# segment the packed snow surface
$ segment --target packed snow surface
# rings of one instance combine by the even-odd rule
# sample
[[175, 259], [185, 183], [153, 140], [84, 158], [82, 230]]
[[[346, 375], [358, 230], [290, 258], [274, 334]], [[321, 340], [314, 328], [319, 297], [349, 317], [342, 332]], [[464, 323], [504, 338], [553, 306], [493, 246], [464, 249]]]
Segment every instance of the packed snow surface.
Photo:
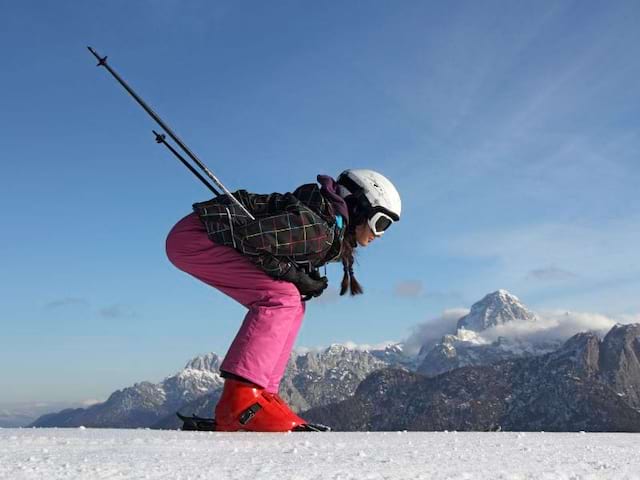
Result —
[[80, 429], [0, 429], [0, 478], [5, 479], [185, 479], [278, 479], [333, 479], [574, 479], [640, 479], [640, 434], [535, 433], [373, 432], [289, 433], [285, 434], [194, 432], [139, 430]]

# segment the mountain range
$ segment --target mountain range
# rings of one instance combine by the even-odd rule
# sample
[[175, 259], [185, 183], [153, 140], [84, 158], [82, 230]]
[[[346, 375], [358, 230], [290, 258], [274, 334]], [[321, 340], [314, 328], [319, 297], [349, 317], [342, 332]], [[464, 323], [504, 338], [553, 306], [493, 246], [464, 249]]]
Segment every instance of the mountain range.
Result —
[[[530, 430], [636, 430], [640, 409], [640, 325], [615, 326], [601, 341], [594, 333], [579, 333], [567, 341], [549, 340], [532, 342], [522, 338], [498, 336], [496, 340], [488, 341], [485, 332], [516, 322], [528, 325], [539, 321], [538, 317], [506, 290], [497, 290], [473, 305], [470, 312], [458, 320], [456, 331], [446, 335], [437, 343], [424, 345], [415, 356], [406, 353], [403, 343], [392, 344], [382, 349], [361, 350], [335, 344], [321, 351], [293, 352], [280, 388], [280, 395], [305, 418], [332, 426], [335, 430], [439, 429], [462, 430], [511, 429]], [[219, 374], [220, 356], [210, 353], [191, 359], [182, 370], [159, 383], [141, 382], [113, 393], [106, 402], [79, 409], [69, 409], [40, 417], [32, 426], [63, 426], [179, 428], [175, 412], [211, 416], [224, 382]]]
[[353, 396], [338, 403], [309, 410], [302, 415], [307, 420], [332, 426], [337, 430], [460, 430], [577, 431], [609, 431], [640, 432], [640, 324], [615, 326], [601, 342], [594, 333], [579, 333], [569, 339], [560, 349], [544, 355], [503, 361], [490, 365], [462, 367], [434, 377], [428, 377], [412, 372], [388, 368], [373, 373], [360, 384]]

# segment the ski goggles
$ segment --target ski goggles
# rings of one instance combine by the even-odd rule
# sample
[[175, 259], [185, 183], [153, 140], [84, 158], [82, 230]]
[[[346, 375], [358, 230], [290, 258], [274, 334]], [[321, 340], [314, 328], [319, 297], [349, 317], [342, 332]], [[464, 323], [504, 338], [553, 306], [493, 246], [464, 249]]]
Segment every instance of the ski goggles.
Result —
[[378, 211], [371, 216], [368, 220], [368, 224], [370, 228], [375, 236], [381, 236], [389, 227], [393, 223], [393, 219], [388, 215], [384, 212]]

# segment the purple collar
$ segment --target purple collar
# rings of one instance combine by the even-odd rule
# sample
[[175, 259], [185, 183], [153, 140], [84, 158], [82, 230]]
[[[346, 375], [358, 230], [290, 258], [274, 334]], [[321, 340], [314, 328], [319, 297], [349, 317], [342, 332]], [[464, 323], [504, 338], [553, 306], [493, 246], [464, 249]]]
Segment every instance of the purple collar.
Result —
[[343, 198], [338, 193], [337, 182], [331, 177], [327, 175], [318, 175], [317, 180], [321, 187], [321, 192], [331, 203], [336, 213], [341, 214], [347, 224], [349, 220], [349, 213], [347, 205]]

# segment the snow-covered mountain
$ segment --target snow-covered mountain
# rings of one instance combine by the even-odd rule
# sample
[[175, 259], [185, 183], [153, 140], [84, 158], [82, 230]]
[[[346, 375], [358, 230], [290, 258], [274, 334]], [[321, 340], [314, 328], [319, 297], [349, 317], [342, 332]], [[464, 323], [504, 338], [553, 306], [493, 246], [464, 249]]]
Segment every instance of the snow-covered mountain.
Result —
[[[456, 332], [445, 335], [439, 343], [426, 346], [417, 355], [408, 355], [402, 343], [390, 344], [380, 348], [335, 344], [319, 351], [293, 352], [280, 387], [280, 395], [298, 412], [340, 403], [353, 396], [363, 381], [377, 371], [391, 369], [401, 376], [415, 372], [429, 376], [445, 373], [466, 366], [489, 366], [500, 362], [534, 358], [554, 352], [562, 345], [561, 341], [546, 340], [534, 342], [514, 336], [495, 336], [496, 331], [520, 324], [527, 326], [537, 322], [537, 317], [514, 296], [502, 289], [486, 296], [472, 306], [470, 312], [458, 319]], [[182, 370], [159, 383], [141, 382], [113, 393], [106, 402], [82, 409], [69, 409], [39, 418], [33, 425], [40, 426], [76, 426], [176, 428], [180, 425], [174, 414], [179, 409], [182, 413], [211, 416], [222, 389], [223, 381], [219, 374], [220, 359], [214, 352], [191, 359]], [[639, 340], [628, 329], [621, 333], [613, 329], [598, 351], [603, 364], [599, 366], [600, 375], [633, 408], [640, 408], [640, 365], [636, 364]]]
[[[67, 409], [57, 413], [44, 415], [34, 422], [33, 426], [43, 427], [52, 426], [121, 427], [159, 427], [170, 428], [177, 427], [176, 411], [210, 416], [222, 390], [223, 380], [219, 375], [220, 357], [213, 352], [191, 359], [182, 370], [159, 383], [141, 382], [113, 393], [106, 402], [94, 405], [88, 408]], [[281, 384], [281, 395], [298, 411], [343, 400], [353, 393], [364, 378], [375, 370], [392, 366], [402, 368], [412, 360], [403, 355], [401, 345], [391, 345], [381, 350], [369, 351], [338, 344], [334, 344], [324, 350], [301, 353], [293, 352]]]
[[503, 360], [541, 355], [554, 351], [563, 343], [559, 340], [547, 340], [534, 343], [516, 337], [510, 338], [502, 336], [492, 341], [487, 340], [482, 334], [489, 329], [517, 322], [536, 322], [538, 317], [521, 303], [519, 299], [505, 290], [499, 290], [485, 296], [482, 300], [472, 305], [470, 313], [460, 318], [457, 323], [457, 332], [443, 336], [441, 341], [434, 346], [426, 346], [419, 352], [417, 371], [425, 375], [432, 376], [464, 366], [487, 365]]
[[396, 366], [405, 368], [411, 370], [416, 370], [417, 366], [417, 356], [409, 354], [405, 351], [404, 343], [398, 342], [386, 346], [384, 349], [374, 349], [370, 351], [373, 356], [390, 366]]
[[106, 402], [93, 405], [87, 408], [67, 409], [57, 413], [43, 415], [32, 424], [37, 427], [60, 426], [115, 427], [148, 427], [185, 404], [212, 391], [220, 390], [224, 382], [219, 373], [220, 359], [216, 354], [210, 353], [190, 360], [182, 370], [159, 383], [141, 382], [113, 393]]
[[523, 305], [518, 298], [502, 288], [501, 289], [487, 295], [481, 300], [472, 305], [470, 313], [459, 319], [457, 325], [457, 329], [464, 329], [479, 332], [491, 327], [504, 324], [515, 321], [524, 321], [529, 322], [536, 321], [536, 316]]
[[[467, 365], [490, 364], [504, 359], [541, 354], [553, 350], [552, 346], [532, 348], [529, 344], [503, 338], [489, 344], [480, 336], [480, 332], [494, 326], [516, 321], [535, 321], [535, 315], [527, 310], [516, 297], [503, 290], [498, 290], [473, 305], [469, 314], [460, 319], [458, 331], [446, 336], [433, 348], [417, 356], [407, 355], [401, 342], [379, 348], [365, 348], [336, 344], [319, 351], [293, 352], [281, 384], [280, 394], [297, 412], [341, 401], [353, 395], [361, 381], [374, 371], [390, 367], [432, 375]], [[33, 425], [46, 426], [176, 427], [175, 411], [180, 409], [183, 413], [210, 416], [221, 392], [223, 380], [219, 375], [220, 358], [214, 352], [191, 359], [181, 371], [159, 383], [141, 382], [113, 393], [106, 402], [84, 409], [71, 409], [39, 418]]]
[[281, 395], [289, 400], [292, 406], [299, 411], [308, 409], [314, 406], [323, 405], [339, 401], [353, 394], [361, 381], [372, 372], [392, 365], [397, 367], [396, 357], [384, 359], [384, 352], [378, 351], [359, 350], [338, 344], [334, 344], [320, 352], [308, 352], [302, 355], [292, 355], [286, 370], [281, 386]]
[[[301, 353], [293, 351], [280, 386], [280, 394], [295, 412], [341, 401], [353, 395], [361, 381], [374, 371], [390, 367], [406, 369], [406, 365], [411, 364], [412, 358], [404, 355], [401, 344], [389, 345], [381, 349], [364, 349], [349, 345], [333, 344], [325, 349]], [[211, 416], [220, 395], [220, 391], [213, 391], [208, 394], [183, 405], [180, 409], [182, 413], [204, 416]], [[175, 415], [171, 414], [152, 426], [160, 428], [178, 428], [180, 423]]]
[[372, 373], [358, 387], [354, 395], [339, 403], [316, 408], [302, 413], [303, 418], [311, 422], [323, 423], [339, 430], [443, 430], [590, 431], [615, 431], [640, 432], [640, 324], [614, 326], [602, 341], [593, 333], [584, 332], [574, 335], [557, 350], [545, 355], [502, 361], [493, 364], [452, 370], [433, 378], [402, 370], [384, 369]]

